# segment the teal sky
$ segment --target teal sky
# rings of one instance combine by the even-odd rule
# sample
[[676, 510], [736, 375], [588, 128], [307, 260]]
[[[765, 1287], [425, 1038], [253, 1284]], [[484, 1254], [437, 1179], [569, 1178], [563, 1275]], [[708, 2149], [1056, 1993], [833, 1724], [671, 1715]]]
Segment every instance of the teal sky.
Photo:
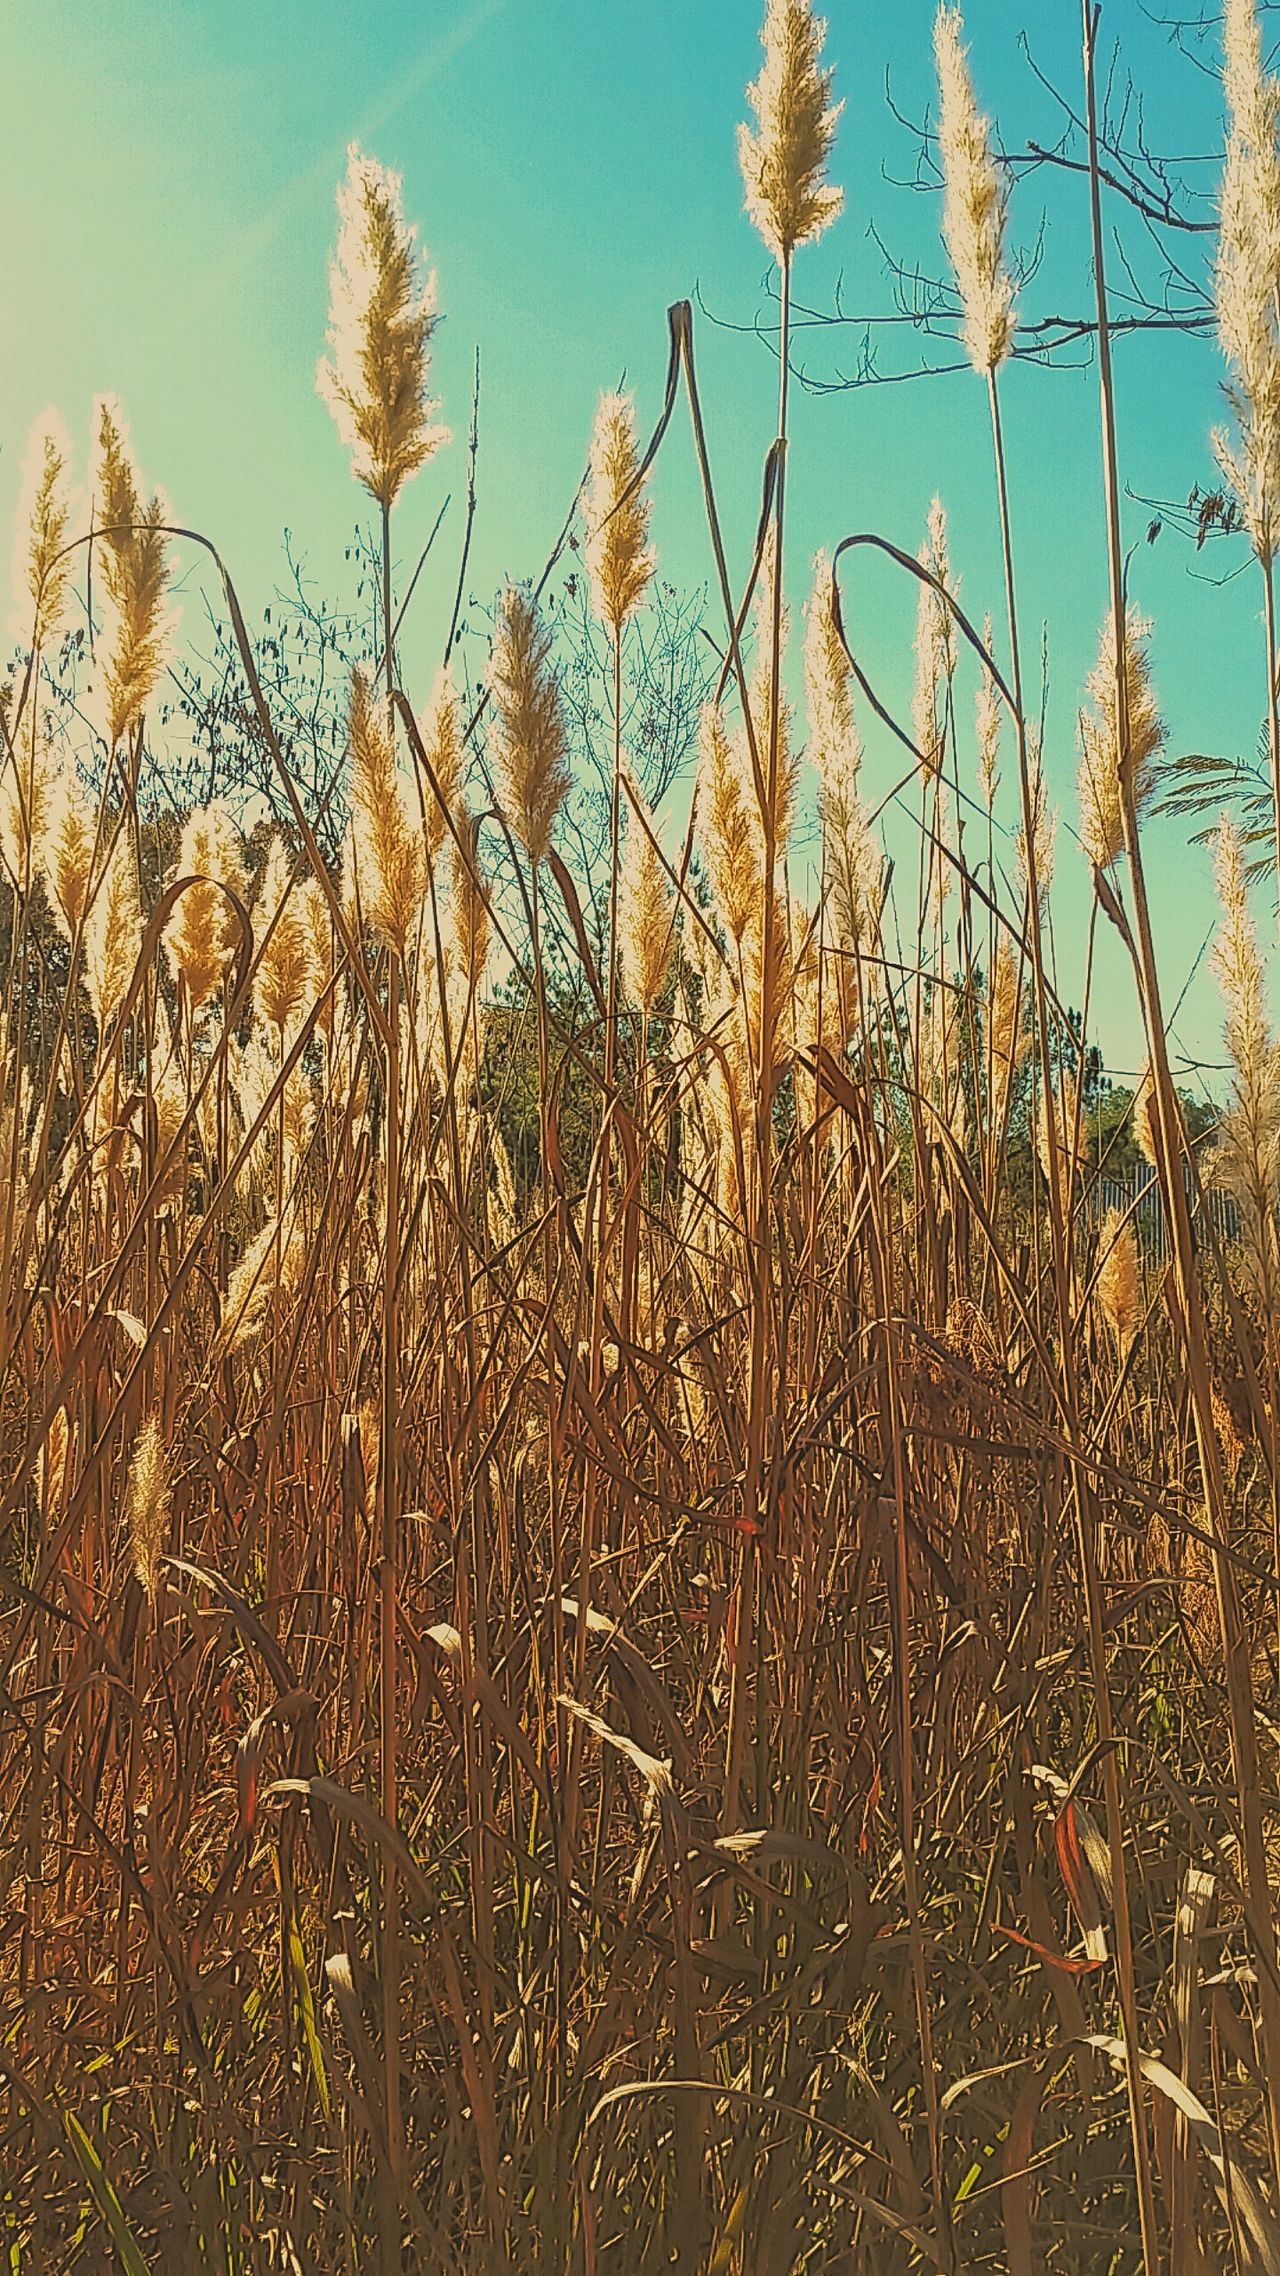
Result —
[[[485, 603], [501, 577], [539, 569], [578, 479], [598, 391], [626, 373], [646, 425], [659, 405], [669, 301], [699, 291], [716, 313], [747, 321], [763, 303], [764, 251], [743, 217], [733, 135], [758, 58], [759, 0], [316, 0], [7, 0], [0, 189], [5, 214], [6, 348], [0, 367], [0, 521], [11, 515], [28, 426], [50, 401], [83, 439], [95, 390], [120, 393], [146, 480], [166, 487], [176, 518], [208, 532], [224, 551], [252, 617], [272, 596], [286, 526], [322, 588], [343, 591], [343, 550], [363, 503], [312, 379], [324, 336], [336, 185], [352, 138], [399, 172], [440, 286], [435, 385], [457, 440], [405, 494], [397, 550], [413, 558], [447, 490], [455, 499], [410, 621], [402, 659], [414, 693], [427, 692], [457, 562], [472, 352], [482, 353], [480, 504], [469, 589]], [[797, 618], [814, 548], [866, 528], [915, 550], [935, 491], [950, 513], [952, 559], [970, 615], [1002, 612], [984, 392], [967, 374], [795, 401], [787, 575]], [[1075, 711], [1106, 601], [1094, 372], [1015, 369], [1007, 376], [1007, 417], [1028, 666], [1049, 623], [1049, 777], [1066, 825], [1075, 820]], [[903, 257], [939, 269], [939, 199], [899, 187], [915, 156], [885, 97], [919, 117], [931, 98], [931, 0], [830, 0], [828, 49], [846, 105], [832, 174], [846, 187], [846, 215], [797, 269], [800, 298], [888, 313], [892, 290], [873, 230]], [[1222, 587], [1171, 530], [1146, 549], [1147, 506], [1126, 503], [1135, 600], [1157, 621], [1152, 656], [1173, 752], [1251, 748], [1264, 698], [1257, 572]], [[1169, 335], [1119, 349], [1123, 475], [1134, 493], [1177, 498], [1212, 474], [1206, 434], [1221, 412], [1214, 347]], [[1011, 145], [1056, 133], [1056, 113], [1017, 46], [1029, 18], [1039, 67], [1077, 100], [1080, 28], [1073, 1], [971, 0], [966, 23], [980, 95]], [[744, 571], [774, 412], [775, 368], [764, 347], [698, 319], [699, 365], [736, 574]], [[1158, 822], [1148, 835], [1169, 1002], [1191, 981], [1175, 1034], [1191, 1055], [1218, 1057], [1217, 995], [1197, 957], [1214, 917], [1207, 855]], [[1217, 90], [1136, 9], [1109, 9], [1142, 93], [1153, 148], [1209, 156], [1222, 142]], [[1013, 240], [1029, 249], [1046, 217], [1042, 268], [1024, 296], [1028, 315], [1084, 310], [1090, 290], [1081, 186], [1061, 174], [1029, 178], [1015, 193]], [[852, 590], [851, 628], [862, 659], [887, 697], [909, 715], [915, 591], [888, 569], [867, 569]], [[700, 584], [710, 568], [685, 417], [679, 417], [658, 469], [654, 528], [667, 576]], [[1054, 900], [1062, 991], [1080, 1001], [1088, 879], [1064, 825]], [[1117, 1070], [1139, 1055], [1129, 984], [1107, 941], [1095, 975], [1094, 1027]], [[855, 332], [806, 337], [801, 353], [817, 372], [857, 358]], [[869, 785], [887, 789], [897, 766], [881, 735], [867, 731]], [[905, 331], [884, 336], [885, 368], [939, 352]], [[1149, 240], [1117, 209], [1127, 242], [1157, 276]]]

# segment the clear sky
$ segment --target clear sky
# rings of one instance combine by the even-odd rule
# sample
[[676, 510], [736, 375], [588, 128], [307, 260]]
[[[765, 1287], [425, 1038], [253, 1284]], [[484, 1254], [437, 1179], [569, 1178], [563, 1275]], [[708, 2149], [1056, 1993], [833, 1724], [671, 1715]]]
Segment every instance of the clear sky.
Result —
[[[742, 214], [733, 132], [759, 61], [757, 0], [336, 0], [8, 0], [3, 12], [5, 352], [0, 362], [0, 523], [11, 513], [29, 423], [51, 401], [83, 439], [95, 390], [120, 393], [146, 479], [165, 485], [176, 516], [216, 538], [254, 616], [271, 597], [287, 527], [322, 587], [343, 591], [343, 550], [363, 503], [312, 379], [324, 336], [336, 185], [351, 138], [398, 170], [440, 285], [435, 385], [457, 440], [405, 494], [398, 548], [412, 557], [448, 490], [455, 500], [408, 627], [403, 660], [416, 694], [430, 684], [456, 564], [472, 352], [482, 353], [480, 505], [469, 588], [483, 605], [501, 577], [539, 569], [576, 485], [598, 392], [625, 373], [646, 424], [659, 406], [669, 301], [699, 292], [715, 314], [747, 321], [764, 305], [765, 252]], [[1251, 749], [1264, 699], [1257, 574], [1216, 582], [1237, 554], [1198, 558], [1170, 531], [1146, 548], [1147, 496], [1178, 497], [1212, 476], [1207, 431], [1222, 414], [1214, 346], [1163, 333], [1120, 349], [1120, 424], [1135, 599], [1155, 619], [1154, 672], [1174, 751]], [[970, 615], [1002, 615], [984, 392], [969, 373], [795, 399], [788, 576], [797, 617], [814, 548], [872, 529], [915, 551], [935, 491], [950, 513], [952, 559]], [[1029, 663], [1049, 625], [1048, 774], [1066, 824], [1075, 821], [1076, 708], [1106, 602], [1094, 373], [1076, 368], [1009, 372], [1006, 411]], [[832, 175], [846, 187], [846, 214], [798, 267], [799, 297], [873, 315], [894, 305], [881, 244], [938, 272], [939, 198], [907, 189], [916, 150], [888, 105], [919, 118], [932, 98], [931, 0], [830, 0], [828, 49], [846, 105]], [[1073, 0], [972, 0], [965, 16], [979, 92], [1011, 146], [1052, 139], [1062, 120], [1018, 43], [1028, 23], [1037, 67], [1078, 103], [1080, 26]], [[699, 362], [736, 574], [744, 572], [777, 386], [767, 348], [698, 317]], [[1222, 129], [1216, 83], [1130, 4], [1106, 12], [1140, 88], [1150, 146], [1197, 160], [1193, 177], [1211, 192]], [[1213, 919], [1208, 856], [1158, 821], [1147, 834], [1170, 1000], [1191, 980], [1176, 1034], [1188, 1051], [1218, 1055], [1217, 995], [1197, 957]], [[1017, 186], [1012, 236], [1042, 262], [1023, 299], [1029, 316], [1082, 312], [1091, 291], [1079, 177], [1039, 173]], [[908, 716], [915, 586], [880, 568], [858, 572], [850, 628], [871, 676]], [[684, 417], [657, 471], [655, 529], [666, 575], [700, 584], [710, 567]], [[1064, 827], [1055, 902], [1063, 994], [1079, 1002], [1088, 878]], [[1095, 978], [1095, 1028], [1117, 1070], [1138, 1056], [1130, 987], [1108, 941]], [[815, 374], [857, 361], [858, 333], [806, 334], [801, 353]], [[880, 339], [884, 369], [908, 367], [939, 350], [903, 328]], [[868, 782], [887, 788], [898, 766], [881, 734], [868, 732]], [[1160, 264], [1151, 239], [1116, 207], [1126, 242], [1154, 280]], [[1188, 235], [1176, 249], [1201, 265], [1208, 240]]]

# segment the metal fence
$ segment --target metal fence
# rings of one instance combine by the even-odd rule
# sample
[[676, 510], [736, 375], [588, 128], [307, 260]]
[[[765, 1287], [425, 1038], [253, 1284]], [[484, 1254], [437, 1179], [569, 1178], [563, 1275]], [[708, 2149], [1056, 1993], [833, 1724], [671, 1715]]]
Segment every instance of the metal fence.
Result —
[[[1163, 1205], [1156, 1171], [1144, 1161], [1127, 1177], [1104, 1176], [1095, 1180], [1089, 1190], [1090, 1211], [1101, 1220], [1112, 1209], [1129, 1217], [1143, 1253], [1152, 1261], [1160, 1261], [1168, 1254]], [[1188, 1166], [1183, 1163], [1183, 1177], [1193, 1207], [1193, 1226], [1207, 1218], [1218, 1241], [1224, 1245], [1237, 1241], [1241, 1234], [1241, 1213], [1233, 1197], [1222, 1191], [1206, 1186], [1197, 1205]]]

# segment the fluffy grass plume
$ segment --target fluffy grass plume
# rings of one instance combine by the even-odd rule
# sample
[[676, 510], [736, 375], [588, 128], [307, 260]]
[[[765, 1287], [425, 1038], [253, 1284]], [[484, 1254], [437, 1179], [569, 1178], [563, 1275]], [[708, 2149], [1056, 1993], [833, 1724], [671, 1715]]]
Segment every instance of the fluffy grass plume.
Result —
[[[937, 587], [921, 579], [918, 586], [916, 643], [916, 682], [913, 704], [914, 735], [927, 773], [935, 777], [941, 770], [945, 748], [948, 699], [956, 663], [956, 640], [953, 616]], [[921, 564], [945, 591], [951, 590], [946, 515], [940, 500], [935, 497], [930, 508], [927, 535], [918, 557]]]
[[383, 507], [389, 509], [407, 480], [449, 439], [447, 430], [431, 421], [437, 405], [428, 398], [429, 348], [437, 318], [435, 276], [423, 273], [414, 230], [404, 222], [401, 179], [350, 145], [347, 175], [338, 192], [339, 236], [330, 274], [329, 357], [320, 359], [316, 384], [352, 457], [353, 474]]
[[114, 396], [100, 396], [94, 406], [92, 479], [95, 525], [101, 534], [93, 552], [100, 567], [103, 604], [100, 644], [106, 737], [113, 748], [142, 717], [168, 661], [175, 618], [164, 609], [171, 574], [165, 528], [169, 506], [160, 491], [145, 503], [121, 408]]
[[768, 0], [761, 37], [766, 60], [760, 74], [746, 91], [758, 125], [739, 125], [738, 146], [747, 213], [776, 260], [785, 267], [796, 249], [818, 237], [841, 212], [844, 194], [825, 179], [842, 103], [831, 103], [832, 71], [820, 62], [827, 24], [814, 15], [809, 0]]
[[[1000, 757], [1002, 722], [1001, 702], [994, 679], [984, 665], [975, 696], [975, 727], [978, 750], [978, 780], [983, 799], [989, 810], [994, 806], [1000, 779]], [[983, 636], [984, 646], [989, 654], [993, 653], [994, 641], [992, 620], [989, 615], [984, 619]]]
[[615, 637], [642, 599], [656, 568], [656, 553], [648, 538], [650, 504], [642, 484], [636, 480], [639, 461], [636, 447], [634, 403], [629, 396], [612, 391], [601, 398], [591, 440], [584, 554], [595, 612]]
[[449, 667], [445, 664], [437, 674], [426, 709], [420, 721], [420, 732], [431, 778], [423, 785], [427, 860], [433, 869], [448, 833], [447, 814], [455, 811], [461, 798], [465, 769], [462, 720], [458, 695]]
[[1227, 0], [1223, 22], [1223, 80], [1229, 115], [1227, 148], [1220, 200], [1220, 220], [1215, 282], [1219, 337], [1231, 376], [1227, 392], [1236, 418], [1237, 437], [1220, 428], [1212, 438], [1221, 467], [1236, 497], [1256, 552], [1265, 564], [1274, 557], [1280, 504], [1280, 314], [1275, 283], [1280, 272], [1280, 151], [1277, 147], [1280, 88], [1263, 70], [1260, 30], [1254, 0]]
[[319, 975], [313, 938], [302, 896], [293, 883], [290, 860], [278, 831], [271, 842], [255, 913], [255, 934], [260, 945], [255, 982], [255, 1004], [259, 1017], [281, 1037], [317, 994]]
[[[1103, 629], [1098, 659], [1086, 683], [1092, 707], [1081, 713], [1079, 724], [1082, 753], [1078, 779], [1082, 841], [1091, 862], [1106, 869], [1124, 850], [1122, 790], [1124, 786], [1117, 695], [1117, 656], [1114, 618], [1109, 614]], [[1157, 787], [1157, 763], [1167, 736], [1151, 682], [1148, 646], [1151, 623], [1130, 608], [1125, 621], [1123, 666], [1127, 721], [1129, 785], [1138, 819], [1149, 805]]]
[[818, 774], [819, 814], [823, 829], [823, 873], [827, 891], [830, 929], [835, 945], [843, 949], [869, 948], [879, 920], [884, 863], [859, 786], [863, 753], [853, 705], [852, 675], [834, 616], [829, 559], [821, 552], [814, 562], [814, 581], [807, 610], [804, 655], [809, 760]]
[[1115, 1341], [1122, 1359], [1126, 1357], [1141, 1320], [1141, 1296], [1137, 1244], [1131, 1223], [1116, 1210], [1110, 1209], [1103, 1222], [1100, 1239], [1100, 1255], [1096, 1283], [1096, 1295], [1099, 1310]]
[[19, 891], [26, 893], [37, 870], [47, 832], [55, 771], [45, 738], [37, 726], [32, 734], [24, 732], [16, 742], [10, 741], [0, 764], [0, 861], [4, 872]]
[[549, 851], [556, 819], [571, 786], [566, 735], [558, 678], [551, 662], [551, 635], [541, 620], [533, 594], [521, 586], [509, 583], [501, 596], [490, 661], [489, 680], [493, 706], [492, 742], [501, 794], [508, 821], [531, 863], [536, 867]]
[[1007, 219], [1007, 196], [1001, 173], [991, 151], [989, 122], [979, 113], [962, 37], [964, 24], [959, 10], [943, 4], [935, 20], [934, 42], [939, 91], [938, 143], [945, 190], [943, 230], [963, 309], [963, 341], [975, 370], [985, 375], [994, 371], [1009, 354], [1014, 334], [1013, 283], [1005, 260], [1004, 241]]
[[651, 1015], [664, 986], [674, 943], [674, 903], [671, 885], [651, 835], [652, 823], [649, 815], [633, 812], [628, 821], [623, 850], [618, 901], [620, 969], [624, 998], [647, 1020]]
[[38, 650], [50, 646], [67, 626], [72, 598], [74, 496], [70, 476], [71, 452], [69, 439], [58, 414], [50, 409], [37, 418], [29, 438], [22, 474], [11, 582], [14, 601], [9, 627], [14, 638]]
[[422, 830], [411, 812], [405, 786], [398, 769], [385, 707], [377, 702], [365, 673], [358, 666], [351, 674], [347, 720], [351, 765], [352, 812], [348, 835], [348, 859], [362, 922], [404, 956], [417, 926], [427, 886], [426, 849]]
[[1230, 1104], [1222, 1119], [1213, 1158], [1214, 1179], [1236, 1195], [1255, 1222], [1255, 1236], [1280, 1200], [1280, 1047], [1272, 1032], [1266, 1004], [1266, 974], [1248, 902], [1244, 846], [1238, 828], [1224, 815], [1215, 847], [1215, 878], [1222, 917], [1211, 958], [1225, 1006], [1225, 1037], [1230, 1063]]
[[706, 704], [700, 719], [697, 818], [699, 843], [716, 909], [733, 941], [740, 946], [762, 899], [763, 877], [758, 801], [744, 733], [730, 731], [718, 706]]
[[171, 1492], [166, 1449], [158, 1415], [152, 1413], [141, 1426], [129, 1469], [127, 1489], [127, 1519], [133, 1569], [149, 1601], [155, 1602], [160, 1560], [168, 1539], [171, 1513]]
[[42, 863], [50, 905], [56, 922], [69, 944], [77, 936], [87, 905], [94, 854], [95, 823], [80, 784], [74, 760], [67, 755], [56, 769], [51, 784], [41, 846]]
[[84, 927], [85, 977], [99, 1033], [103, 1035], [125, 995], [136, 968], [142, 941], [142, 917], [136, 859], [131, 835], [126, 828], [119, 828], [92, 898]]
[[241, 938], [240, 928], [225, 888], [242, 897], [246, 888], [241, 837], [226, 806], [217, 801], [192, 812], [185, 823], [173, 878], [192, 878], [180, 895], [162, 937], [170, 968], [192, 1019], [220, 989]]

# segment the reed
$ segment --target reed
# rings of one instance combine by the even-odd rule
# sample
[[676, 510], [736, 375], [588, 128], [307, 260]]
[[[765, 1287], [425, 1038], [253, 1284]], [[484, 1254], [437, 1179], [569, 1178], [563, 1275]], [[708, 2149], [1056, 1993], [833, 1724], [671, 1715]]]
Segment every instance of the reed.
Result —
[[[1246, 843], [1228, 820], [1215, 843], [1225, 1069], [1208, 1131], [1174, 1085], [1146, 822], [1169, 760], [1145, 621], [1127, 590], [1092, 9], [1085, 8], [1085, 176], [1100, 365], [1099, 652], [1078, 713], [1081, 843], [1096, 916], [1071, 928], [1045, 749], [1019, 619], [1023, 427], [1004, 418], [1016, 319], [1009, 180], [951, 5], [935, 22], [940, 214], [966, 360], [984, 395], [1002, 593], [983, 593], [938, 501], [922, 547], [829, 530], [791, 640], [792, 266], [839, 215], [834, 84], [808, 0], [769, 0], [739, 153], [747, 213], [778, 272], [780, 380], [765, 468], [734, 463], [756, 537], [732, 557], [688, 305], [671, 310], [670, 398], [650, 449], [630, 396], [600, 397], [585, 480], [549, 564], [514, 563], [474, 669], [475, 632], [431, 623], [396, 566], [407, 485], [446, 448], [429, 387], [437, 302], [398, 179], [353, 147], [340, 196], [323, 393], [372, 516], [373, 613], [336, 701], [333, 780], [303, 782], [291, 664], [267, 684], [229, 572], [221, 592], [274, 814], [176, 797], [155, 723], [191, 534], [141, 482], [119, 405], [98, 399], [82, 521], [73, 449], [51, 415], [32, 434], [14, 556], [15, 670], [0, 748], [0, 2238], [15, 2276], [100, 2268], [607, 2276], [768, 2276], [1280, 2268], [1280, 1988], [1274, 1926], [1274, 1670], [1280, 1595], [1280, 1065]], [[1224, 463], [1271, 590], [1269, 238], [1276, 109], [1250, 0], [1228, 0], [1219, 300], [1234, 393]], [[691, 780], [662, 780], [646, 735], [665, 622], [654, 546], [678, 396], [689, 405], [719, 618], [706, 609], [706, 674], [677, 724]], [[896, 783], [868, 701], [855, 544], [878, 544], [916, 621]], [[1112, 925], [1126, 957], [1148, 1065], [1127, 1096], [1101, 1085], [1089, 1043], [1095, 935]], [[576, 765], [579, 732], [597, 737], [598, 810]]]

